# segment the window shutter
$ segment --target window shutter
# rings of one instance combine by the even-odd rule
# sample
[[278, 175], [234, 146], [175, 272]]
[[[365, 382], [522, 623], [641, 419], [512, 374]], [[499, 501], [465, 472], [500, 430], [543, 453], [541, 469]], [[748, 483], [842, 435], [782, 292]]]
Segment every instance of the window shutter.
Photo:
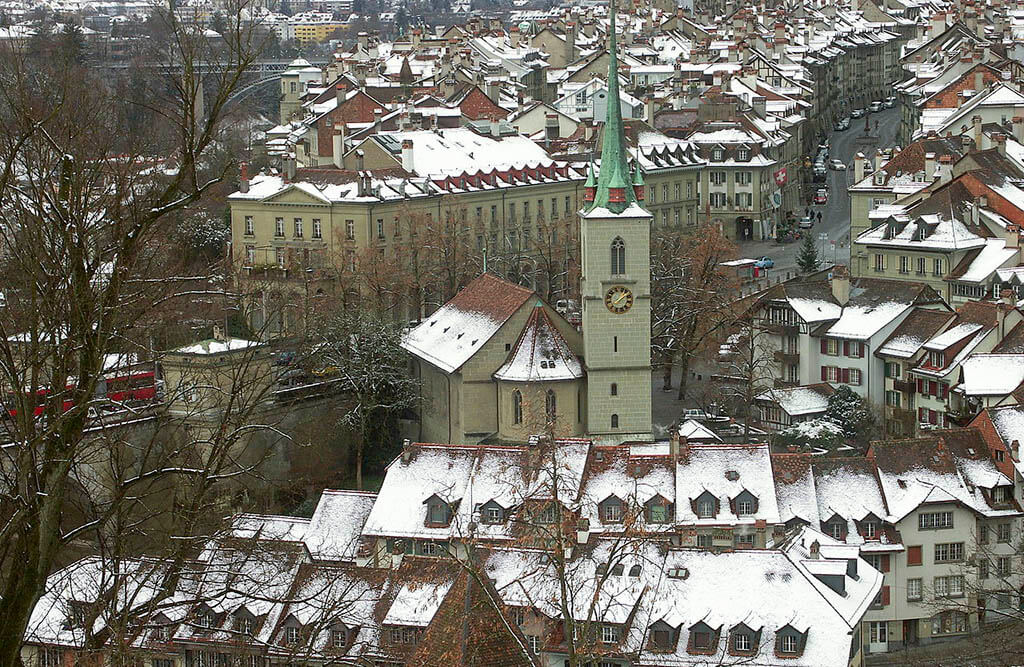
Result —
[[821, 380], [823, 381], [827, 381], [827, 367], [823, 366], [821, 368]]
[[880, 557], [880, 571], [883, 573], [888, 573], [890, 570], [890, 554], [882, 554]]
[[944, 383], [943, 383], [939, 386], [941, 386], [941, 398], [945, 399], [948, 397], [949, 385]]
[[937, 394], [937, 383], [934, 381], [929, 381], [928, 386], [929, 384], [929, 395], [934, 396]]
[[849, 383], [850, 377], [850, 369], [842, 369], [841, 374], [841, 382], [845, 383]]
[[929, 424], [933, 425], [937, 424], [937, 412], [929, 409], [928, 411], [929, 419]]
[[924, 393], [923, 380], [919, 378], [916, 380], [917, 388], [917, 393], [921, 393], [922, 394]]
[[828, 350], [827, 339], [823, 338], [820, 342], [820, 350], [822, 354], [827, 354]]
[[850, 342], [848, 341], [843, 341], [843, 355], [849, 357], [850, 355]]
[[918, 545], [919, 546], [911, 546], [907, 547], [907, 565], [921, 565], [922, 561], [922, 547]]
[[887, 584], [881, 588], [881, 602], [882, 606], [888, 606], [890, 603], [890, 588]]

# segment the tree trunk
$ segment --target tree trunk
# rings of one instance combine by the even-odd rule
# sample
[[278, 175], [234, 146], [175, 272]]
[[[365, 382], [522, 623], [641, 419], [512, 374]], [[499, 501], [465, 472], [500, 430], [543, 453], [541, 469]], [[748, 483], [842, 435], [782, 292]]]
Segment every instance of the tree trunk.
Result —
[[680, 383], [679, 384], [677, 396], [677, 400], [681, 401], [685, 399], [688, 383], [688, 379], [690, 363], [690, 356], [684, 354], [680, 360], [679, 364], [681, 371]]
[[670, 358], [663, 362], [662, 366], [663, 374], [663, 391], [670, 391], [672, 388], [672, 378], [673, 364]]
[[363, 448], [364, 446], [362, 437], [357, 444], [356, 455], [356, 486], [357, 490], [362, 491], [363, 489], [362, 468], [363, 460]]

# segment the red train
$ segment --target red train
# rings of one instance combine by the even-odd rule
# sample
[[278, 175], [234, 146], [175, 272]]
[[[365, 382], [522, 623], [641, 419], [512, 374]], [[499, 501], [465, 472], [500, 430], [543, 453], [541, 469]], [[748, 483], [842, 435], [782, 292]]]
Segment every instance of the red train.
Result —
[[[117, 371], [107, 374], [98, 382], [95, 394], [97, 398], [104, 397], [112, 404], [120, 404], [146, 402], [155, 400], [157, 396], [156, 381], [154, 371], [140, 371]], [[33, 412], [34, 416], [40, 416], [51, 393], [51, 388], [37, 389]], [[13, 418], [18, 414], [13, 400], [13, 396], [9, 394], [5, 403], [5, 412], [8, 417]], [[69, 398], [62, 403], [62, 411], [66, 412], [73, 407], [74, 401]], [[67, 384], [66, 389], [69, 395], [75, 388], [75, 384]]]

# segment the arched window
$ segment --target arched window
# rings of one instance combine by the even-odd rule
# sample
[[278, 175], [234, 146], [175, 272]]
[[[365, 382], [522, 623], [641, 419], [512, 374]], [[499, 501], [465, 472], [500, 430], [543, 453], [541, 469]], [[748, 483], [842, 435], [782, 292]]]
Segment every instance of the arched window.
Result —
[[619, 424], [619, 416], [616, 414], [612, 414], [611, 417], [611, 427], [614, 428], [618, 428]]
[[512, 395], [513, 411], [513, 420], [514, 424], [521, 424], [523, 420], [522, 403], [522, 396], [520, 390], [515, 390]]
[[613, 396], [618, 396], [617, 383], [611, 383], [610, 388], [610, 395]]
[[556, 397], [553, 390], [550, 389], [546, 391], [545, 402], [546, 416], [548, 421], [554, 421], [556, 417]]
[[625, 245], [622, 237], [616, 237], [611, 244], [611, 274], [616, 275], [625, 274]]

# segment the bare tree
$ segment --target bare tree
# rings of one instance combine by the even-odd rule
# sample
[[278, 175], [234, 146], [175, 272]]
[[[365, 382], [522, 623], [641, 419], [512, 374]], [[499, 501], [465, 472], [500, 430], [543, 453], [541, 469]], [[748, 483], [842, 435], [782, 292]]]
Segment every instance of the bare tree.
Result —
[[750, 429], [751, 423], [758, 414], [754, 400], [758, 394], [772, 386], [775, 366], [771, 336], [756, 319], [748, 315], [739, 321], [736, 326], [736, 331], [729, 345], [730, 354], [725, 364], [725, 372], [719, 380], [721, 384], [721, 394], [730, 405], [732, 415], [743, 421], [742, 430], [743, 443], [749, 442]]
[[[125, 95], [86, 69], [33, 61], [8, 52], [0, 64], [4, 84], [0, 93], [0, 155], [5, 166], [0, 174], [0, 235], [6, 306], [0, 314], [0, 382], [10, 405], [2, 470], [0, 547], [0, 666], [15, 666], [30, 614], [65, 547], [82, 539], [103, 540], [115, 524], [131, 526], [131, 506], [140, 507], [136, 491], [161, 477], [191, 480], [196, 496], [184, 499], [176, 528], [186, 535], [200, 529], [198, 514], [212, 503], [212, 492], [223, 474], [236, 474], [231, 452], [245, 428], [246, 399], [234, 397], [226, 407], [227, 421], [200, 438], [204, 441], [173, 457], [132, 462], [136, 473], [119, 480], [99, 503], [78, 491], [86, 481], [82, 472], [99, 449], [89, 416], [109, 353], [143, 351], [150, 350], [148, 324], [168, 304], [187, 297], [179, 276], [164, 271], [174, 266], [160, 251], [171, 215], [203, 197], [224, 175], [208, 170], [206, 157], [220, 135], [220, 122], [229, 99], [260, 47], [236, 10], [231, 12], [234, 24], [217, 52], [205, 39], [201, 26], [181, 24], [170, 11], [165, 16], [166, 40], [155, 40], [148, 61], [178, 72]], [[203, 63], [215, 57], [227, 64], [219, 74], [203, 74]], [[127, 456], [110, 474], [126, 474]], [[171, 569], [185, 561], [184, 553], [168, 561]]]

